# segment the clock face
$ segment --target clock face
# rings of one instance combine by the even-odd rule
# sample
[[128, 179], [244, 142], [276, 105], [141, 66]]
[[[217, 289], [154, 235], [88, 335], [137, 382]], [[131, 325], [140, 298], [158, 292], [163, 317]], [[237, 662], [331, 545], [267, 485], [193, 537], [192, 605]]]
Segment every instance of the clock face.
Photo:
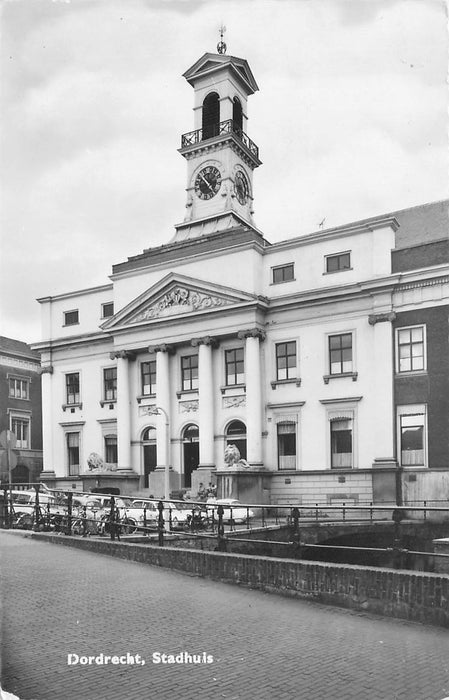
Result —
[[234, 186], [235, 193], [239, 203], [243, 205], [247, 202], [249, 194], [249, 187], [247, 179], [243, 172], [239, 170], [235, 175]]
[[219, 191], [221, 184], [221, 175], [219, 170], [213, 166], [207, 166], [199, 172], [195, 180], [195, 191], [198, 197], [205, 200], [211, 199]]

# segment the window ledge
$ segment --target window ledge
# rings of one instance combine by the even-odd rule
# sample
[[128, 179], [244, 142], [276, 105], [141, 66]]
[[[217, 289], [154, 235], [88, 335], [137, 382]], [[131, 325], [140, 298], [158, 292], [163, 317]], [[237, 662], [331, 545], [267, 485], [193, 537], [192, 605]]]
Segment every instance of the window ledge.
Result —
[[148, 394], [137, 396], [136, 399], [138, 404], [140, 404], [143, 400], [148, 399], [154, 399], [156, 398], [156, 394], [154, 393], [150, 393], [152, 394]]
[[280, 284], [287, 284], [287, 283], [296, 281], [296, 278], [291, 278], [291, 279], [279, 281], [280, 282], [271, 282], [269, 286], [276, 286]]
[[270, 382], [271, 384], [272, 389], [276, 389], [278, 385], [283, 385], [294, 384], [298, 387], [302, 386], [301, 385], [301, 378], [295, 378], [280, 380], [274, 380]]
[[234, 389], [239, 389], [245, 391], [246, 391], [246, 384], [240, 383], [241, 384], [224, 385], [220, 387], [221, 394], [225, 394], [231, 390]]
[[338, 270], [328, 271], [322, 272], [323, 276], [328, 275], [350, 271], [354, 269], [353, 267], [348, 267], [350, 268], [343, 268]]
[[176, 394], [178, 399], [185, 395], [192, 395], [196, 394], [198, 397], [199, 390], [197, 389], [189, 389], [187, 390], [180, 390], [176, 392]]
[[30, 398], [28, 397], [21, 397], [9, 396], [9, 399], [13, 400], [24, 401], [30, 401]]
[[82, 409], [83, 404], [81, 403], [71, 403], [69, 404], [62, 404], [62, 408], [64, 412], [65, 411], [68, 409], [73, 409], [77, 408]]
[[428, 373], [427, 370], [411, 370], [409, 371], [399, 372], [399, 371], [395, 373], [395, 377], [397, 378], [406, 377], [423, 376], [427, 376]]
[[105, 405], [109, 405], [110, 408], [115, 404], [117, 403], [117, 399], [112, 399], [110, 400], [100, 400], [99, 404], [100, 402], [101, 407], [104, 407]]
[[328, 384], [330, 379], [343, 378], [352, 378], [352, 381], [357, 381], [358, 376], [358, 372], [348, 372], [344, 373], [328, 375], [323, 375], [323, 380], [325, 384]]

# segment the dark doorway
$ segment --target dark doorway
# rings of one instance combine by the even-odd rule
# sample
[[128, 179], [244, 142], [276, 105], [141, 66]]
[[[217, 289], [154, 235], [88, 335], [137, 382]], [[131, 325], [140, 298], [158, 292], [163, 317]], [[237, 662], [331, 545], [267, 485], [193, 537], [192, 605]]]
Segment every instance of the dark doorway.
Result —
[[191, 475], [194, 470], [198, 468], [199, 460], [199, 431], [196, 425], [191, 424], [186, 427], [183, 433], [183, 451], [184, 473], [184, 487], [191, 487]]
[[145, 430], [142, 437], [143, 447], [144, 478], [144, 487], [149, 488], [149, 474], [156, 469], [157, 461], [156, 432], [156, 430], [153, 426]]
[[234, 97], [233, 102], [233, 131], [241, 135], [243, 128], [243, 121], [242, 106], [240, 100], [236, 97]]

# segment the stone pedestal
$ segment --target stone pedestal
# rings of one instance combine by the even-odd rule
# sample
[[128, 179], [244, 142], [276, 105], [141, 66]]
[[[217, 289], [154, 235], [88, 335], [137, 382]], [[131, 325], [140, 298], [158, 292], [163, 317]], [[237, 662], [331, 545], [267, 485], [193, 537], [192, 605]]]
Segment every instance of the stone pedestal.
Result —
[[270, 503], [270, 474], [265, 470], [228, 468], [230, 469], [217, 469], [216, 473], [217, 483], [217, 498], [235, 498], [246, 504], [260, 504], [264, 505]]
[[202, 483], [204, 488], [207, 490], [209, 483], [216, 485], [217, 483], [216, 470], [215, 465], [210, 467], [200, 467], [192, 472], [191, 479], [191, 491], [193, 498], [196, 498], [199, 490], [200, 484]]
[[[82, 490], [85, 492], [91, 492], [95, 488], [97, 493], [101, 493], [102, 489], [107, 489], [113, 488], [119, 490], [119, 494], [125, 496], [134, 494], [139, 487], [139, 475], [131, 470], [126, 471], [128, 472], [123, 471], [83, 473], [80, 477], [82, 481]], [[104, 493], [109, 493], [105, 490]]]
[[[152, 497], [162, 499], [164, 498], [165, 480], [165, 469], [157, 467], [155, 471], [151, 472], [149, 476], [149, 492]], [[170, 469], [169, 474], [169, 493], [180, 489], [180, 478], [179, 473]]]

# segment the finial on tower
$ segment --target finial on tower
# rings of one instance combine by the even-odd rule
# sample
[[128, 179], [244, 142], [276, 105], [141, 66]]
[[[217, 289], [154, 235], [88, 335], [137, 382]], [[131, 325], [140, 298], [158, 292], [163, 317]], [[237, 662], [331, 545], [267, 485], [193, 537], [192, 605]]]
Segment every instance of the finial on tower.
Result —
[[219, 54], [225, 54], [227, 48], [226, 44], [223, 39], [225, 31], [226, 31], [226, 27], [222, 24], [219, 31], [220, 31], [220, 40], [218, 44], [217, 45], [217, 50]]

